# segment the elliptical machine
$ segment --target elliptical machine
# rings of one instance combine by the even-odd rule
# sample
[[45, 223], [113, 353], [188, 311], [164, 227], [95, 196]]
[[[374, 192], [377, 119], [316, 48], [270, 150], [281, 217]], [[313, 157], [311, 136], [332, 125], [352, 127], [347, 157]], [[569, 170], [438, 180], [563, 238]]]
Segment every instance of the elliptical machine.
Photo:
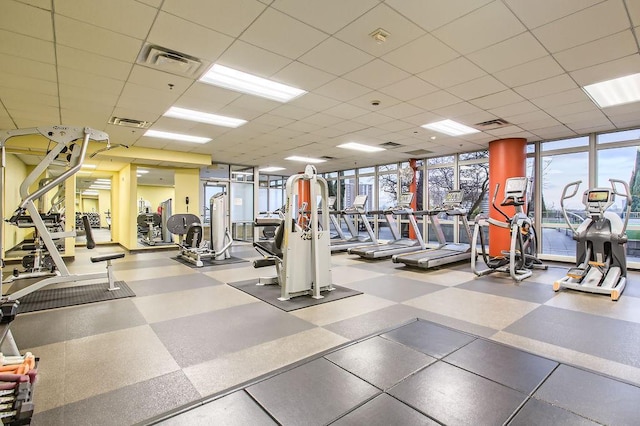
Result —
[[[597, 188], [589, 189], [584, 192], [582, 201], [586, 208], [586, 219], [576, 228], [571, 224], [564, 205], [565, 200], [572, 198], [577, 194], [581, 181], [572, 182], [566, 185], [563, 191], [561, 201], [561, 208], [566, 222], [573, 233], [573, 239], [577, 241], [576, 254], [576, 267], [570, 268], [565, 277], [554, 282], [553, 287], [554, 291], [559, 291], [562, 287], [580, 291], [609, 295], [613, 301], [618, 300], [625, 288], [627, 272], [626, 261], [626, 246], [627, 238], [626, 233], [632, 200], [627, 182], [610, 178], [611, 188]], [[625, 218], [624, 222], [617, 214], [607, 211], [615, 202], [615, 194], [626, 198]], [[618, 192], [616, 184], [622, 185], [625, 192]]]
[[[529, 180], [525, 177], [513, 177], [506, 179], [504, 193], [504, 200], [500, 203], [500, 207], [515, 206], [515, 214], [510, 217], [496, 205], [496, 198], [501, 184], [497, 184], [492, 201], [493, 207], [505, 218], [505, 222], [491, 218], [486, 214], [481, 214], [476, 217], [471, 247], [471, 269], [478, 276], [483, 276], [495, 272], [509, 273], [513, 280], [519, 282], [532, 275], [532, 269], [548, 269], [537, 257], [537, 236], [532, 221], [524, 211], [525, 197]], [[500, 256], [492, 257], [488, 255], [481, 227], [491, 225], [509, 229], [511, 238], [510, 249], [502, 252]], [[477, 268], [478, 246], [478, 240], [480, 240], [481, 253], [487, 269], [481, 270]]]

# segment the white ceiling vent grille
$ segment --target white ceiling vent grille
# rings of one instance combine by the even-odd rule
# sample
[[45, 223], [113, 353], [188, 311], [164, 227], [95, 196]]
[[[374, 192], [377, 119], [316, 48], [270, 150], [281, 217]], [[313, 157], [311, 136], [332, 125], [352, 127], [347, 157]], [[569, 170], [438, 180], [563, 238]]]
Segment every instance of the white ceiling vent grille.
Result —
[[163, 71], [174, 74], [189, 77], [193, 77], [198, 71], [202, 64], [199, 59], [185, 54], [167, 49], [159, 46], [151, 45], [147, 45], [143, 47], [138, 59], [137, 63]]
[[114, 116], [110, 118], [109, 123], [120, 126], [139, 128], [148, 128], [151, 123], [146, 121], [126, 118], [122, 118]]

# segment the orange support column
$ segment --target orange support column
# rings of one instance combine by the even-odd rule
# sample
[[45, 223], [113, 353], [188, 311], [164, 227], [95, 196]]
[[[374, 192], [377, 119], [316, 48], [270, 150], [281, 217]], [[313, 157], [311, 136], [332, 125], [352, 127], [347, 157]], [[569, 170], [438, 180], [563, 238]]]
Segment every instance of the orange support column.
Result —
[[[495, 140], [489, 143], [489, 213], [490, 217], [503, 222], [505, 218], [492, 207], [491, 202], [496, 186], [498, 183], [500, 187], [496, 200], [498, 206], [504, 198], [504, 192], [505, 182], [507, 178], [514, 177], [526, 176], [526, 139], [522, 138], [509, 138], [505, 139]], [[503, 229], [491, 225], [489, 235], [489, 251], [491, 256], [497, 256], [501, 254], [502, 250], [509, 250], [510, 246], [510, 234], [508, 229]], [[513, 206], [507, 207], [500, 207], [507, 215], [511, 216], [516, 212]]]
[[[409, 187], [409, 191], [414, 194], [414, 196], [411, 204], [411, 208], [415, 211], [417, 207], [417, 185], [416, 178], [417, 174], [416, 172], [417, 168], [417, 164], [416, 159], [410, 159], [409, 165], [413, 172], [413, 179], [412, 179]], [[415, 239], [416, 237], [414, 229], [409, 225], [409, 239]]]
[[[307, 210], [311, 210], [310, 189], [310, 180], [299, 179], [298, 182], [298, 210], [300, 210], [305, 202], [307, 203]], [[306, 225], [305, 216], [302, 212], [298, 217], [298, 222], [301, 226]]]

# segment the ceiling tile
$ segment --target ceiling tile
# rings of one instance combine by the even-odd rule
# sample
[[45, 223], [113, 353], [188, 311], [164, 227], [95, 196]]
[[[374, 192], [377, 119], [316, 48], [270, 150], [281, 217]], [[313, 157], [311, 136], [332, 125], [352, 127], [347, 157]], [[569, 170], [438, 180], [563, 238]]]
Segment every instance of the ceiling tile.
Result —
[[606, 124], [608, 120], [604, 114], [599, 110], [592, 110], [563, 116], [559, 117], [560, 121], [566, 124], [577, 123], [582, 123], [590, 121], [594, 126], [602, 124]]
[[401, 69], [413, 74], [416, 74], [426, 70], [448, 62], [459, 56], [458, 53], [431, 35], [427, 34], [402, 46], [382, 56], [382, 59]]
[[410, 103], [426, 110], [433, 110], [457, 103], [461, 102], [461, 99], [445, 91], [439, 91], [411, 100]]
[[[49, 94], [49, 95], [39, 92], [26, 91], [20, 88], [16, 88], [0, 87], [0, 97], [4, 102], [8, 102], [12, 100], [16, 100], [26, 102], [30, 102], [42, 105], [55, 107], [59, 106], [58, 96], [55, 94]], [[0, 111], [4, 110], [0, 105]]]
[[530, 33], [526, 32], [468, 55], [468, 58], [487, 72], [494, 72], [509, 68], [546, 56], [547, 52]]
[[561, 19], [555, 21], [533, 30], [533, 34], [550, 52], [554, 53], [622, 31], [629, 27], [628, 17], [622, 1], [616, 0], [609, 0], [580, 11]]
[[50, 11], [11, 0], [5, 0], [0, 3], [0, 29], [18, 33], [24, 35], [47, 41], [53, 41], [53, 29]]
[[640, 0], [627, 0], [625, 3], [626, 6], [633, 25], [636, 26], [640, 26]]
[[640, 73], [640, 57], [637, 53], [632, 55], [602, 64], [597, 65], [572, 72], [570, 74], [575, 81], [582, 86], [632, 74]]
[[627, 30], [620, 33], [616, 34], [554, 54], [554, 57], [566, 71], [572, 71], [603, 63], [637, 53], [638, 49], [635, 39], [631, 30]]
[[497, 116], [508, 120], [508, 117], [521, 114], [539, 111], [538, 107], [532, 103], [528, 101], [523, 101], [512, 104], [509, 104], [502, 106], [489, 109], [491, 113]]
[[371, 91], [366, 87], [341, 78], [338, 78], [317, 89], [315, 92], [321, 95], [343, 101], [348, 101]]
[[327, 35], [274, 9], [269, 8], [240, 36], [242, 40], [276, 53], [292, 59], [296, 59], [314, 47], [327, 38]]
[[590, 101], [590, 100], [583, 90], [579, 88], [577, 88], [550, 94], [545, 96], [532, 98], [532, 102], [540, 108], [545, 109], [555, 106], [584, 101]]
[[138, 65], [134, 65], [128, 80], [128, 82], [155, 89], [155, 90], [169, 92], [175, 96], [179, 96], [189, 88], [193, 82], [193, 79], [183, 77]]
[[400, 119], [404, 117], [411, 116], [421, 113], [422, 109], [407, 102], [403, 102], [380, 110], [379, 112], [384, 115], [398, 119]]
[[71, 86], [78, 88], [88, 89], [113, 94], [119, 94], [122, 90], [124, 85], [123, 81], [86, 73], [73, 69], [62, 67], [58, 67], [58, 76], [60, 84]]
[[550, 55], [545, 57], [492, 74], [509, 87], [513, 87], [520, 86], [553, 77], [564, 73], [564, 71]]
[[10, 74], [55, 82], [57, 81], [57, 77], [56, 70], [54, 65], [35, 61], [24, 58], [6, 55], [5, 55], [0, 63], [0, 72]]
[[342, 0], [324, 0], [321, 2], [302, 2], [298, 0], [275, 0], [271, 6], [305, 23], [330, 34], [334, 33], [360, 16], [364, 13], [378, 4], [378, 0], [363, 0], [355, 2], [346, 2]]
[[[230, 108], [237, 108], [246, 111], [253, 111], [257, 114], [253, 116], [258, 116], [262, 114], [273, 110], [277, 108], [282, 104], [276, 101], [260, 97], [249, 95], [242, 95], [227, 106]], [[251, 117], [240, 115], [239, 118], [243, 118], [249, 120]]]
[[412, 117], [407, 117], [403, 120], [421, 127], [424, 123], [429, 123], [437, 121], [442, 120], [442, 117], [432, 113], [428, 112], [423, 112]]
[[511, 137], [515, 137], [516, 136], [511, 136], [518, 133], [522, 131], [519, 127], [511, 125], [512, 126], [506, 126], [501, 128], [497, 128], [492, 130], [486, 130], [485, 132], [491, 135], [500, 137], [504, 137], [506, 136]]
[[135, 0], [138, 1], [140, 3], [145, 4], [151, 6], [155, 8], [159, 8], [164, 0]]
[[[380, 4], [362, 16], [340, 31], [335, 34], [335, 37], [348, 43], [377, 57], [381, 56], [425, 34], [426, 32], [384, 4]], [[369, 35], [379, 28], [381, 28], [390, 34], [384, 43], [379, 44]]]
[[488, 95], [503, 91], [508, 88], [506, 86], [492, 76], [487, 75], [474, 80], [457, 85], [448, 89], [449, 92], [458, 97], [465, 100], [469, 100], [487, 96]]
[[315, 89], [327, 83], [335, 78], [335, 76], [320, 70], [296, 61], [294, 61], [278, 72], [271, 77], [273, 80], [293, 86], [308, 91]]
[[539, 110], [533, 111], [521, 114], [513, 115], [507, 115], [504, 117], [508, 117], [508, 121], [514, 124], [519, 125], [524, 123], [528, 123], [543, 120], [550, 119], [549, 115], [546, 112]]
[[121, 88], [110, 93], [106, 91], [106, 89], [102, 87], [95, 89], [84, 87], [72, 86], [61, 83], [59, 86], [61, 104], [68, 108], [70, 107], [70, 103], [78, 101], [83, 102], [90, 102], [102, 105], [109, 105], [112, 109], [119, 97], [121, 90]]
[[194, 83], [178, 100], [176, 105], [187, 108], [191, 108], [212, 113], [229, 104], [233, 101], [242, 96], [240, 93], [220, 88], [210, 85], [202, 83]]
[[298, 120], [286, 126], [287, 129], [297, 131], [308, 133], [306, 132], [312, 132], [319, 129], [323, 127], [316, 124], [311, 123]]
[[285, 104], [274, 109], [270, 113], [274, 115], [280, 116], [296, 120], [300, 120], [310, 116], [314, 114], [314, 111], [308, 110], [298, 107]]
[[220, 56], [217, 63], [245, 72], [264, 77], [269, 77], [292, 62], [289, 58], [270, 52], [266, 50], [239, 40], [235, 40], [231, 46]]
[[[399, 100], [377, 91], [372, 91], [358, 98], [349, 101], [349, 104], [357, 106], [368, 110], [374, 112], [378, 111], [386, 106], [391, 106], [400, 103]], [[376, 106], [375, 103], [379, 103]]]
[[561, 18], [598, 3], [603, 0], [560, 1], [554, 0], [537, 0], [533, 2], [529, 0], [505, 0], [505, 3], [528, 28], [535, 28], [550, 22]]
[[368, 110], [344, 103], [328, 109], [325, 112], [325, 113], [348, 120], [350, 120], [354, 118], [368, 113]]
[[560, 124], [555, 118], [547, 117], [549, 118], [537, 119], [529, 122], [519, 123], [519, 127], [533, 132], [537, 134], [536, 130], [547, 128], [552, 128], [560, 126]]
[[99, 0], [55, 0], [55, 15], [62, 15], [83, 22], [142, 40], [145, 39], [156, 16], [157, 10], [148, 6], [132, 0], [111, 0], [107, 2]]
[[184, 1], [178, 0], [165, 0], [162, 4], [162, 10], [169, 13], [213, 30], [235, 37], [239, 36], [265, 9], [265, 5], [255, 0], [235, 0], [231, 2], [223, 0], [190, 0], [187, 6]]
[[573, 136], [577, 134], [572, 130], [563, 125], [558, 126], [550, 127], [549, 128], [537, 129], [531, 132], [543, 139], [556, 139]]
[[442, 0], [386, 0], [386, 3], [400, 13], [428, 31], [432, 31], [488, 3], [493, 0], [481, 0], [470, 2], [455, 2], [447, 1], [445, 8]]
[[117, 104], [120, 107], [152, 112], [156, 112], [160, 115], [164, 113], [177, 99], [179, 94], [168, 91], [161, 91], [131, 83], [127, 83], [124, 87], [122, 94]]
[[52, 6], [52, 4], [51, 0], [17, 0], [20, 2], [26, 4], [31, 5], [44, 10], [51, 10]]
[[523, 98], [512, 90], [507, 90], [489, 95], [475, 99], [471, 103], [479, 107], [484, 109], [488, 109], [500, 107], [506, 105], [514, 104], [518, 102], [523, 101]]
[[343, 119], [338, 117], [322, 113], [317, 113], [308, 117], [307, 117], [302, 120], [304, 122], [315, 124], [322, 127], [331, 126], [343, 121]]
[[371, 61], [375, 58], [367, 53], [353, 47], [333, 37], [329, 37], [317, 46], [299, 58], [299, 60], [304, 63], [327, 72], [337, 75], [342, 75], [359, 67]]
[[353, 118], [353, 121], [360, 123], [366, 124], [371, 126], [375, 126], [379, 123], [389, 122], [394, 120], [393, 118], [374, 112], [368, 112], [370, 113]]
[[418, 77], [435, 86], [444, 89], [462, 83], [473, 80], [486, 75], [484, 71], [467, 59], [462, 56], [452, 61], [429, 70], [418, 74]]
[[410, 78], [402, 80], [380, 89], [380, 92], [384, 93], [397, 99], [407, 101], [436, 91], [439, 89], [434, 86], [415, 76], [408, 77]]
[[58, 44], [83, 50], [116, 59], [131, 62], [136, 58], [142, 46], [142, 42], [137, 39], [85, 23], [80, 22], [60, 15], [56, 15], [55, 20], [55, 25], [56, 41]]
[[233, 39], [226, 35], [192, 23], [164, 12], [160, 12], [154, 23], [147, 39], [150, 43], [185, 54], [210, 61], [216, 61], [223, 51], [231, 45]]
[[35, 38], [22, 35], [3, 30], [0, 30], [0, 53], [30, 59], [44, 63], [55, 64], [55, 54], [54, 45], [52, 42], [41, 40]]
[[0, 73], [0, 88], [4, 87], [23, 90], [29, 92], [42, 93], [47, 95], [58, 96], [57, 83], [23, 76], [14, 75], [12, 74]]
[[99, 75], [110, 78], [125, 81], [131, 71], [132, 67], [131, 63], [117, 60], [85, 51], [64, 46], [58, 45], [56, 49], [58, 66], [73, 69], [84, 72]]
[[[461, 53], [465, 54], [473, 52], [512, 37], [527, 30], [521, 23], [502, 2], [494, 1], [436, 30], [432, 34], [445, 43]], [[501, 23], [496, 26], [496, 22]]]
[[434, 110], [432, 112], [443, 117], [452, 118], [457, 118], [461, 116], [465, 116], [471, 114], [477, 113], [481, 111], [479, 108], [467, 102], [462, 102], [455, 104]]
[[547, 107], [545, 110], [548, 114], [561, 121], [565, 123], [564, 117], [574, 114], [586, 112], [599, 111], [597, 107], [594, 103], [589, 100], [583, 100], [585, 101], [571, 103], [567, 103], [551, 107]]
[[315, 111], [322, 111], [340, 104], [340, 101], [313, 93], [308, 93], [304, 95], [295, 99], [288, 104], [294, 106], [299, 106], [303, 108]]
[[518, 87], [514, 89], [518, 93], [526, 98], [530, 99], [536, 97], [540, 97], [556, 93], [567, 90], [576, 88], [577, 86], [573, 80], [568, 75], [562, 75]]
[[376, 59], [345, 75], [344, 78], [358, 83], [375, 90], [379, 89], [407, 78], [411, 75], [379, 59]]

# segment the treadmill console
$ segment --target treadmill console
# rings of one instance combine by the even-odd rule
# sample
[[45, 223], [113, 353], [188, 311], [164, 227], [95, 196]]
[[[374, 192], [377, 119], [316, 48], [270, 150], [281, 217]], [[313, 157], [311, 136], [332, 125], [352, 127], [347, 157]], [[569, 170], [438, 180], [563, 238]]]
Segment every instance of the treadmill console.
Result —
[[513, 177], [507, 179], [505, 185], [504, 194], [505, 192], [505, 198], [510, 197], [521, 198], [525, 196], [527, 190], [528, 182], [528, 177]]
[[357, 209], [363, 209], [367, 201], [368, 196], [366, 195], [358, 195], [354, 198], [356, 199], [353, 202], [353, 207]]
[[[335, 196], [329, 196], [327, 199], [327, 203], [329, 211], [330, 210], [335, 210], [336, 198]], [[321, 205], [321, 202], [320, 203]]]
[[414, 195], [413, 193], [402, 193], [399, 198], [397, 207], [398, 209], [405, 208], [410, 208]]
[[449, 207], [458, 205], [462, 203], [463, 199], [463, 194], [461, 190], [452, 190], [447, 193], [443, 201], [443, 205]]
[[594, 189], [590, 189], [584, 192], [583, 199], [583, 203], [587, 209], [588, 216], [592, 218], [598, 218], [610, 207], [615, 203], [615, 194], [610, 188], [596, 188]]

